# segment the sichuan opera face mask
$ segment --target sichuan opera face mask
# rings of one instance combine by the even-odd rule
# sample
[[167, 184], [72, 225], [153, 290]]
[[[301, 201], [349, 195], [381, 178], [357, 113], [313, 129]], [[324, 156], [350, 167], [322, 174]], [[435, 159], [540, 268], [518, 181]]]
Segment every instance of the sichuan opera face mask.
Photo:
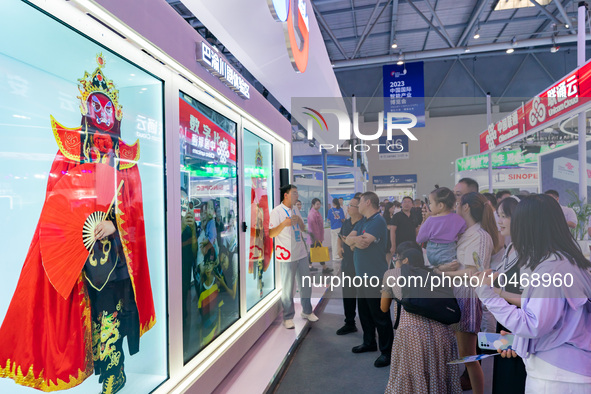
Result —
[[96, 93], [89, 96], [87, 103], [88, 111], [88, 117], [93, 126], [100, 130], [109, 132], [115, 124], [115, 117], [114, 106], [111, 100], [103, 94], [99, 93]]

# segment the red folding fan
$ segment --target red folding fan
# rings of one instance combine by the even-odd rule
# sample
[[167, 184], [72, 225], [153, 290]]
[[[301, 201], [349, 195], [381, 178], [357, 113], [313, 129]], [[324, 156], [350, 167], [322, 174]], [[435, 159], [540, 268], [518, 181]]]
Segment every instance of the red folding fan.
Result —
[[105, 219], [113, 208], [114, 199], [123, 182], [118, 185], [114, 168], [104, 164], [87, 163], [72, 168], [59, 180], [47, 197], [40, 217], [40, 244], [42, 260], [47, 276], [54, 287], [64, 298], [68, 297], [77, 280], [95, 242], [94, 232], [97, 225]]

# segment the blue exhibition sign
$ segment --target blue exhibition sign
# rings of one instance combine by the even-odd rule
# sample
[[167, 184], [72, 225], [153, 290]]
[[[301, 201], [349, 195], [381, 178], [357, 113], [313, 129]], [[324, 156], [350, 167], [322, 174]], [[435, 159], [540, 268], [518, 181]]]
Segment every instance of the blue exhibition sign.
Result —
[[[424, 79], [423, 66], [423, 62], [417, 62], [415, 63], [406, 63], [402, 65], [383, 65], [383, 72], [384, 112], [405, 112], [410, 113], [416, 116], [418, 121], [415, 127], [425, 127]], [[401, 123], [408, 123], [408, 118], [401, 119]]]
[[393, 175], [377, 176], [373, 176], [373, 184], [406, 184], [417, 183], [417, 174], [408, 174], [406, 175]]
[[379, 160], [409, 159], [409, 140], [408, 136], [404, 135], [393, 135], [391, 140], [387, 140], [386, 136], [379, 137]]

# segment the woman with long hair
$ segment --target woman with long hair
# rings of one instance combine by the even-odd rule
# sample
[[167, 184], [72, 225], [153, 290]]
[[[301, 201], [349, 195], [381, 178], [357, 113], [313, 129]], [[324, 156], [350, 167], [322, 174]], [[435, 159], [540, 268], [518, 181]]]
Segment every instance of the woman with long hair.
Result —
[[[498, 247], [499, 241], [498, 232], [492, 207], [484, 196], [474, 191], [463, 195], [456, 211], [465, 220], [467, 228], [459, 240], [457, 246], [457, 261], [442, 265], [434, 269], [435, 273], [445, 272], [447, 276], [470, 276], [490, 268], [490, 261], [493, 251]], [[461, 320], [456, 327], [456, 335], [460, 357], [475, 355], [477, 346], [477, 334], [480, 330], [482, 318], [482, 305], [475, 293], [467, 282], [454, 289], [462, 314]], [[466, 363], [466, 367], [474, 394], [484, 393], [484, 377], [481, 365], [477, 362]]]
[[[324, 239], [324, 221], [320, 211], [322, 205], [320, 199], [314, 198], [311, 203], [311, 207], [307, 219], [308, 223], [309, 240], [309, 244], [312, 249], [318, 242], [321, 246]], [[323, 273], [329, 273], [333, 270], [325, 265], [325, 262], [320, 262], [323, 268]], [[313, 268], [310, 263], [310, 269], [313, 271], [317, 271], [317, 269]]]
[[[490, 270], [479, 275], [482, 286], [476, 289], [478, 296], [500, 323], [515, 335], [512, 348], [516, 354], [523, 358], [527, 373], [525, 393], [553, 392], [591, 393], [591, 273], [591, 263], [584, 256], [578, 244], [572, 235], [559, 204], [552, 197], [545, 195], [534, 195], [523, 199], [516, 207], [511, 218], [511, 235], [515, 251], [518, 257], [515, 264], [520, 268], [519, 280], [524, 289], [521, 295], [521, 308], [512, 304], [495, 292], [492, 286], [494, 276]], [[502, 355], [514, 355], [510, 350]]]
[[[525, 389], [526, 373], [524, 364], [522, 358], [505, 358], [495, 357], [493, 363], [493, 381], [492, 386], [493, 394], [518, 394], [523, 393]], [[499, 203], [497, 211], [498, 215], [498, 223], [502, 237], [509, 240], [503, 257], [500, 265], [497, 271], [504, 273], [507, 278], [520, 277], [520, 267], [516, 264], [518, 257], [511, 241], [511, 235], [510, 231], [513, 214], [519, 201], [519, 197], [511, 196]], [[510, 303], [519, 307], [521, 306], [521, 290], [516, 280], [511, 283], [503, 281], [503, 287], [495, 288], [494, 291]], [[505, 333], [507, 329], [497, 322], [496, 332]]]
[[338, 246], [338, 242], [340, 230], [345, 219], [345, 214], [337, 198], [333, 198], [332, 202], [332, 206], [328, 213], [327, 219], [328, 219], [330, 223], [331, 233], [331, 239], [332, 261], [338, 261], [342, 260], [342, 256], [340, 255], [340, 251]]

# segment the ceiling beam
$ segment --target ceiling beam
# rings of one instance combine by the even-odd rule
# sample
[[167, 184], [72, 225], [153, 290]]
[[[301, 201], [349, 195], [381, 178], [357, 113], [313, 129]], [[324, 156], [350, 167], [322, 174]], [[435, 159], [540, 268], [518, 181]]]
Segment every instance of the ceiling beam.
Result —
[[[425, 38], [423, 43], [422, 50], [425, 50], [431, 30], [431, 28], [430, 26], [427, 30], [426, 35], [425, 33]], [[435, 0], [435, 9], [437, 6], [437, 0]], [[434, 18], [432, 14], [431, 19], [431, 21], [432, 23]]]
[[[523, 17], [511, 19], [505, 19], [493, 20], [486, 22], [486, 26], [493, 25], [511, 23], [529, 22], [534, 21], [538, 21], [541, 19], [537, 16], [533, 16], [529, 17]], [[403, 30], [396, 30], [395, 32], [397, 36], [426, 32], [431, 28], [429, 27], [422, 27], [424, 28], [419, 28]], [[372, 38], [379, 37], [388, 36], [392, 33], [389, 30], [384, 32], [369, 34], [367, 38]], [[359, 38], [355, 36], [346, 36], [338, 38], [341, 43], [347, 41], [356, 40]], [[467, 23], [460, 23], [458, 24], [448, 25], [447, 29], [464, 28], [467, 26]], [[339, 29], [335, 29], [332, 33], [338, 34]], [[351, 29], [350, 27], [346, 27], [339, 30]], [[331, 39], [328, 38], [324, 41], [328, 41]], [[325, 16], [325, 13], [322, 14]], [[545, 22], [548, 20], [544, 20]]]
[[570, 19], [566, 11], [561, 2], [561, 0], [553, 0], [553, 2], [560, 13], [565, 22], [568, 27], [567, 27], [572, 34], [576, 34], [576, 32]]
[[470, 18], [469, 21], [455, 47], [460, 47], [464, 45], [474, 25], [479, 19], [483, 11], [490, 0], [481, 0], [479, 6], [475, 9]]
[[391, 47], [396, 37], [396, 29], [398, 14], [398, 8], [399, 0], [393, 0], [392, 7], [391, 19], [390, 38], [388, 45], [390, 45], [389, 46], [388, 50], [391, 55], [394, 51], [394, 48]]
[[[513, 46], [511, 42], [503, 42], [488, 44], [475, 45], [470, 47], [470, 53], [466, 54], [464, 48], [446, 48], [409, 52], [404, 53], [404, 57], [405, 61], [421, 60], [449, 56], [467, 55], [472, 56], [479, 53], [500, 51], [504, 51], [511, 47], [516, 49], [553, 45], [552, 38], [543, 38], [529, 39], [517, 41]], [[341, 68], [390, 63], [398, 61], [398, 54], [384, 55], [355, 59], [335, 61], [334, 66], [335, 69]], [[556, 44], [573, 43], [577, 42], [577, 35], [565, 35], [563, 36], [557, 36], [555, 40]], [[591, 40], [591, 34], [586, 34], [586, 40]]]
[[482, 91], [483, 95], [485, 96], [487, 95], [487, 91], [483, 88], [475, 77], [472, 73], [463, 62], [461, 59], [458, 59], [458, 62], [462, 65], [464, 69], [474, 82], [478, 88]]
[[550, 79], [552, 83], [553, 82], [555, 81], [559, 78], [555, 78], [549, 71], [542, 63], [539, 59], [535, 54], [531, 54], [534, 59], [539, 65]]
[[337, 48], [341, 53], [345, 59], [349, 59], [344, 49], [328, 25], [326, 21], [322, 15], [318, 10], [314, 3], [312, 3], [312, 5], [313, 9], [318, 21], [323, 28], [332, 40]]
[[356, 14], [354, 6], [353, 0], [350, 0], [351, 4], [351, 9], [353, 21], [354, 33], [357, 38], [357, 33], [358, 27], [357, 25]]
[[515, 9], [512, 13], [510, 19], [508, 20], [510, 21], [504, 24], [504, 25], [497, 35], [493, 41], [493, 43], [496, 43], [502, 35], [509, 24], [510, 22], [511, 24], [511, 20], [518, 11], [518, 9]]
[[446, 74], [440, 83], [438, 87], [433, 95], [430, 100], [425, 110], [429, 110], [430, 107], [434, 99], [437, 95], [446, 81], [455, 65], [459, 59], [456, 58], [449, 69], [448, 70]]
[[498, 105], [501, 100], [505, 95], [507, 91], [523, 67], [530, 54], [527, 54], [523, 59], [515, 72], [514, 72], [512, 77], [505, 87], [503, 91], [496, 101], [495, 105]]
[[454, 44], [434, 25], [416, 6], [413, 2], [413, 0], [407, 0], [407, 2], [415, 11], [427, 24], [433, 28], [436, 33], [448, 44], [450, 48], [454, 48]]
[[[391, 2], [393, 0], [389, 0], [382, 8], [378, 15], [379, 8], [380, 4], [380, 0], [377, 0], [376, 5], [373, 10], [371, 15], [362, 34], [352, 55], [351, 58], [355, 58], [355, 57], [369, 34], [373, 29], [384, 11]], [[369, 24], [377, 13], [377, 16], [371, 25]]]
[[539, 4], [536, 0], [529, 0], [530, 2], [548, 18], [558, 25], [562, 25], [563, 23], [561, 22], [551, 13], [543, 6]]
[[[536, 31], [530, 38], [534, 38], [537, 34], [538, 33], [543, 32], [546, 28], [551, 22], [551, 20], [550, 19], [546, 19], [540, 26]], [[567, 0], [562, 4], [564, 9], [565, 8], [570, 4], [572, 0]], [[554, 13], [554, 15], [555, 17], [558, 12], [559, 14], [559, 12], [558, 8]], [[555, 0], [557, 1], [559, 0]]]
[[438, 16], [434, 7], [431, 5], [430, 0], [424, 0], [425, 3], [429, 9], [433, 17], [437, 22], [441, 30], [441, 31], [447, 39], [448, 42], [451, 43], [452, 47], [456, 47], [455, 46], [452, 42], [452, 40], [447, 31], [444, 25]]

